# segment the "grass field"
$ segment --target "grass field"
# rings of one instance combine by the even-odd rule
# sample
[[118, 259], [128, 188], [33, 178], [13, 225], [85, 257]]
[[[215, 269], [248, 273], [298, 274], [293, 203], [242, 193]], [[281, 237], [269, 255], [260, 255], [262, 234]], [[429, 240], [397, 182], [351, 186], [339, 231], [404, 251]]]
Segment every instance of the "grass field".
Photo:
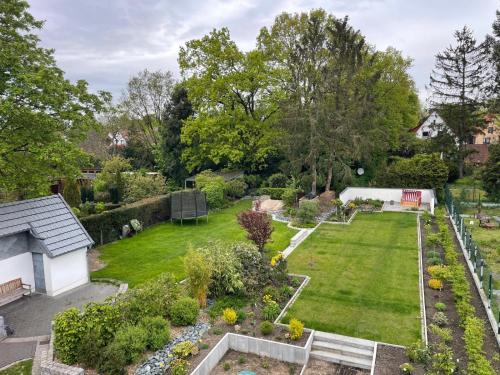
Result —
[[416, 341], [420, 336], [420, 316], [418, 254], [416, 222], [416, 214], [387, 212], [383, 213], [358, 214], [350, 225], [339, 225], [323, 224], [288, 257], [289, 271], [293, 273], [309, 275], [311, 280], [290, 310], [290, 316], [295, 317], [305, 322], [306, 327], [341, 334], [396, 344], [407, 345]]
[[[171, 272], [180, 279], [184, 277], [183, 257], [190, 245], [196, 248], [214, 240], [234, 241], [246, 239], [246, 234], [237, 223], [236, 216], [238, 212], [251, 207], [251, 200], [242, 200], [230, 207], [210, 215], [208, 223], [202, 218], [196, 226], [195, 221], [184, 221], [184, 224], [167, 222], [146, 229], [137, 236], [105, 245], [99, 248], [101, 255], [100, 259], [106, 263], [106, 267], [93, 273], [92, 277], [112, 278], [127, 282], [129, 286], [133, 287], [164, 272]], [[266, 246], [272, 252], [283, 250], [288, 246], [290, 239], [297, 232], [287, 227], [284, 223], [273, 222], [274, 230], [271, 243]]]
[[18, 363], [4, 370], [0, 371], [0, 375], [30, 375], [31, 373], [33, 361], [32, 359], [28, 359], [30, 360], [25, 360]]

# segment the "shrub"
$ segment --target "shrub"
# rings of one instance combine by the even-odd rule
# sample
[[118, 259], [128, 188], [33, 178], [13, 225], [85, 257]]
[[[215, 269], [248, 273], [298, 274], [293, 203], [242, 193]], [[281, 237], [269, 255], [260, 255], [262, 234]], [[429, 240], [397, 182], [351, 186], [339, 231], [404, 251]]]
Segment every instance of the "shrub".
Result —
[[297, 218], [301, 224], [302, 223], [306, 224], [309, 223], [314, 223], [318, 214], [319, 214], [319, 207], [318, 202], [314, 201], [305, 201], [300, 204], [299, 210], [298, 208], [297, 213]]
[[174, 360], [170, 363], [170, 374], [173, 375], [186, 375], [188, 374], [189, 362], [184, 359], [179, 358]]
[[245, 242], [236, 242], [232, 244], [232, 248], [241, 265], [241, 276], [242, 280], [245, 280], [244, 289], [246, 295], [253, 296], [260, 292], [265, 284], [269, 281], [269, 269], [266, 264], [263, 254], [257, 250], [256, 245]]
[[197, 354], [199, 350], [197, 346], [193, 343], [190, 341], [185, 341], [175, 345], [172, 349], [173, 354], [182, 359], [185, 359], [192, 355], [196, 355]]
[[238, 222], [240, 226], [246, 230], [248, 239], [256, 244], [260, 252], [262, 252], [266, 243], [268, 242], [271, 237], [274, 228], [273, 228], [270, 216], [264, 212], [259, 212], [251, 210], [247, 210], [239, 213], [237, 217]]
[[66, 179], [63, 184], [62, 195], [67, 203], [71, 207], [78, 207], [81, 203], [81, 194], [79, 185], [76, 179]]
[[126, 354], [123, 349], [113, 342], [105, 348], [103, 353], [102, 358], [97, 364], [97, 369], [100, 374], [119, 375], [124, 375], [127, 364]]
[[231, 308], [227, 308], [223, 310], [223, 312], [222, 319], [229, 325], [234, 325], [236, 322], [237, 318], [237, 314], [235, 310]]
[[439, 253], [440, 252], [434, 251], [428, 251], [427, 254], [427, 259], [434, 258], [439, 258], [441, 257]]
[[429, 327], [430, 331], [442, 339], [445, 344], [448, 344], [453, 340], [452, 331], [450, 328], [443, 328], [435, 324], [431, 324]]
[[246, 191], [248, 187], [243, 178], [236, 178], [226, 183], [226, 191], [228, 195], [229, 196], [235, 198], [240, 198], [244, 196]]
[[286, 208], [292, 208], [296, 206], [297, 202], [297, 197], [298, 191], [295, 189], [287, 188], [283, 191], [282, 195], [282, 199], [283, 203]]
[[170, 313], [171, 320], [173, 324], [182, 326], [195, 324], [197, 320], [199, 312], [199, 308], [198, 303], [195, 299], [188, 297], [181, 298], [172, 305]]
[[121, 310], [123, 315], [126, 320], [134, 324], [138, 323], [142, 319], [147, 316], [157, 316], [168, 317], [172, 304], [175, 301], [179, 298], [180, 292], [179, 286], [171, 273], [165, 273], [154, 279], [145, 283], [139, 288], [130, 289], [127, 293], [122, 294], [117, 297], [117, 304]]
[[284, 188], [286, 187], [288, 182], [288, 178], [282, 173], [275, 173], [270, 176], [267, 181], [267, 185], [272, 188]]
[[446, 326], [448, 323], [448, 319], [444, 313], [442, 312], [437, 312], [433, 315], [432, 319], [433, 323], [440, 327]]
[[405, 363], [399, 366], [402, 374], [411, 374], [413, 373], [415, 369], [414, 366], [409, 363]]
[[167, 187], [164, 178], [160, 176], [156, 177], [144, 175], [137, 173], [134, 173], [126, 175], [125, 182], [124, 201], [128, 203], [134, 202], [145, 198], [157, 196], [167, 193]]
[[434, 307], [437, 309], [435, 310], [441, 311], [445, 311], [446, 309], [446, 304], [445, 304], [441, 302], [437, 302]]
[[296, 288], [297, 288], [301, 285], [301, 281], [298, 278], [294, 277], [291, 281], [292, 286]]
[[430, 356], [429, 349], [419, 340], [407, 347], [406, 351], [406, 355], [407, 355], [411, 362], [423, 363], [427, 363], [430, 359]]
[[280, 312], [280, 308], [278, 304], [274, 301], [269, 302], [271, 303], [266, 304], [262, 310], [262, 313], [265, 320], [274, 321], [278, 316]]
[[210, 170], [205, 170], [197, 175], [195, 179], [196, 187], [200, 190], [205, 193], [206, 197], [207, 204], [209, 208], [214, 209], [222, 208], [225, 204], [224, 193], [226, 189], [226, 184], [223, 177], [219, 176]]
[[111, 210], [102, 212], [102, 213], [85, 217], [80, 220], [82, 224], [95, 242], [100, 245], [118, 240], [121, 235], [122, 226], [129, 223], [133, 219], [137, 219], [146, 227], [165, 221], [170, 218], [170, 195], [165, 195], [152, 198], [149, 198]]
[[203, 308], [206, 306], [207, 295], [213, 271], [212, 263], [203, 256], [200, 252], [189, 249], [184, 259], [184, 266], [187, 277], [187, 284], [193, 297], [195, 297], [198, 301], [199, 306]]
[[[272, 286], [266, 286], [263, 291], [263, 303], [266, 304], [272, 301], [276, 301], [280, 300], [280, 291], [276, 288]], [[270, 296], [268, 297], [265, 296]]]
[[432, 289], [437, 290], [441, 290], [443, 286], [443, 282], [441, 280], [437, 279], [430, 279], [428, 282], [429, 287]]
[[215, 297], [231, 293], [237, 293], [244, 290], [244, 284], [242, 280], [242, 266], [233, 249], [235, 245], [225, 243], [221, 241], [215, 241], [204, 247], [199, 249], [199, 250], [212, 265], [213, 269], [211, 281], [209, 289], [210, 294]]
[[227, 295], [215, 301], [215, 303], [210, 307], [209, 312], [209, 316], [214, 319], [222, 314], [223, 310], [226, 308], [232, 308], [236, 310], [243, 308], [247, 304], [247, 300], [243, 297], [239, 296]]
[[281, 288], [281, 294], [282, 300], [287, 300], [291, 297], [292, 297], [294, 293], [294, 289], [291, 287], [286, 285]]
[[100, 328], [87, 328], [87, 331], [84, 333], [78, 346], [77, 362], [82, 364], [87, 367], [94, 367], [96, 363], [100, 363], [102, 356], [102, 352], [104, 348], [100, 342]]
[[236, 323], [240, 324], [246, 319], [247, 315], [247, 313], [243, 310], [238, 310], [237, 312], [237, 316]]
[[431, 258], [427, 259], [426, 263], [429, 265], [439, 265], [443, 263], [441, 259], [442, 258]]
[[224, 362], [223, 367], [224, 371], [229, 371], [231, 367], [230, 363], [228, 362]]
[[105, 211], [106, 209], [106, 207], [104, 203], [102, 202], [97, 202], [95, 205], [95, 210], [97, 214], [99, 214]]
[[254, 189], [260, 186], [262, 182], [262, 177], [259, 175], [249, 175], [245, 174], [243, 178], [244, 178], [244, 182], [247, 184], [250, 189]]
[[271, 334], [274, 330], [274, 326], [272, 322], [268, 321], [263, 321], [260, 325], [260, 330], [262, 334], [266, 336]]
[[451, 273], [448, 267], [444, 265], [432, 265], [427, 268], [427, 270], [430, 276], [434, 279], [445, 280], [445, 281], [450, 279], [451, 277]]
[[289, 325], [290, 340], [298, 340], [303, 335], [304, 325], [300, 320], [296, 319], [291, 319]]
[[286, 189], [284, 188], [259, 188], [256, 192], [260, 195], [269, 195], [271, 199], [281, 200], [284, 193]]
[[70, 308], [60, 313], [55, 316], [54, 327], [55, 338], [54, 345], [58, 357], [64, 364], [73, 364], [77, 361], [77, 357], [79, 350], [79, 346], [87, 328], [78, 308]]
[[168, 322], [160, 316], [155, 317], [145, 317], [141, 322], [141, 324], [145, 329], [147, 333], [147, 348], [154, 351], [160, 349], [168, 343], [170, 339], [170, 326]]
[[145, 349], [148, 339], [148, 334], [145, 328], [139, 325], [135, 326], [129, 324], [125, 324], [119, 328], [116, 332], [114, 339], [109, 347], [112, 347], [114, 351], [122, 352], [127, 364], [133, 363], [138, 360]]

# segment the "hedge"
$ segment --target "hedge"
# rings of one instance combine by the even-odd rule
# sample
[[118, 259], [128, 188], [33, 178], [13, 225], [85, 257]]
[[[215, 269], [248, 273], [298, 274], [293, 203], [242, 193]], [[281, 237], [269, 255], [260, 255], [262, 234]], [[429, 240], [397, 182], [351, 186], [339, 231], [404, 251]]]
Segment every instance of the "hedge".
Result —
[[143, 228], [170, 219], [170, 194], [145, 199], [99, 214], [91, 215], [80, 219], [82, 224], [97, 245], [100, 245], [118, 240], [121, 235], [123, 225], [128, 224], [133, 219], [137, 219], [142, 223]]
[[257, 192], [260, 195], [268, 195], [273, 199], [281, 200], [282, 198], [283, 193], [285, 192], [286, 188], [276, 188], [264, 187], [258, 189]]

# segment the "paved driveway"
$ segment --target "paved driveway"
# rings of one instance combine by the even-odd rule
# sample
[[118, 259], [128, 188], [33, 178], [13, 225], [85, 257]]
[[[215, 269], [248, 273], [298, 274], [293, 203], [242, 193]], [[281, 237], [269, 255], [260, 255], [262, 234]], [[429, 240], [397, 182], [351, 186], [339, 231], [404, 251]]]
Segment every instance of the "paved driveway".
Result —
[[70, 291], [54, 297], [50, 297], [42, 294], [35, 294], [30, 297], [25, 297], [7, 305], [0, 307], [0, 315], [5, 317], [5, 322], [14, 332], [13, 337], [26, 337], [50, 335], [50, 325], [54, 315], [70, 307], [81, 307], [85, 304], [92, 301], [102, 301], [107, 297], [116, 294], [118, 288], [112, 285], [100, 283], [90, 283], [74, 289]]

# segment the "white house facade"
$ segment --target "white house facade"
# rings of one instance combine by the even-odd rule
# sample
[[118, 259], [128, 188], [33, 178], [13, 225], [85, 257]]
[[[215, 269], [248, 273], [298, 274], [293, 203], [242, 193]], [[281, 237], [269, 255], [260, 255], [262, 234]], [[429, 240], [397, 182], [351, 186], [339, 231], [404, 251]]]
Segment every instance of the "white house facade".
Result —
[[445, 122], [437, 112], [433, 111], [421, 124], [410, 130], [415, 133], [416, 137], [420, 139], [426, 139], [433, 138], [437, 136], [439, 132], [445, 131], [450, 132], [450, 131]]
[[89, 282], [89, 271], [86, 255], [89, 248], [93, 245], [93, 241], [64, 200], [59, 194], [46, 197], [4, 204], [0, 204], [0, 284], [19, 278], [34, 291], [54, 296]]

